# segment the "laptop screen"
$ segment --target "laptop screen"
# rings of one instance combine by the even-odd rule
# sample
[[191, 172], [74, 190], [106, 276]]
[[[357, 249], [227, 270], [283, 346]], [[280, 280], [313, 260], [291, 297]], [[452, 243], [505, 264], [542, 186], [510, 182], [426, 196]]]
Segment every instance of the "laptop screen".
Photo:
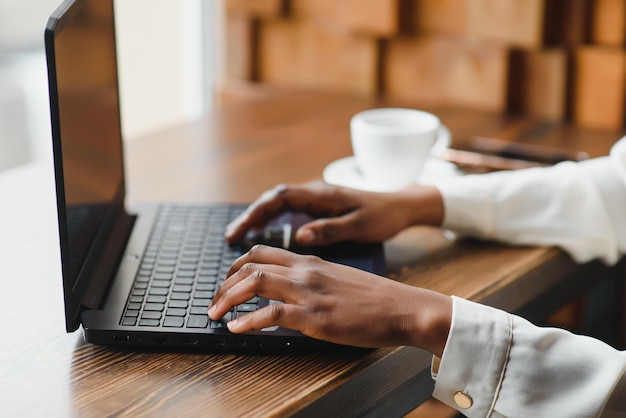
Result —
[[123, 164], [113, 8], [113, 0], [87, 0], [78, 2], [67, 1], [59, 8], [61, 19], [56, 21], [53, 16], [49, 22], [46, 37], [50, 83], [52, 124], [61, 235], [65, 287], [74, 289], [78, 287], [79, 274], [89, 253], [93, 248], [115, 208], [121, 205], [124, 191], [123, 176]]

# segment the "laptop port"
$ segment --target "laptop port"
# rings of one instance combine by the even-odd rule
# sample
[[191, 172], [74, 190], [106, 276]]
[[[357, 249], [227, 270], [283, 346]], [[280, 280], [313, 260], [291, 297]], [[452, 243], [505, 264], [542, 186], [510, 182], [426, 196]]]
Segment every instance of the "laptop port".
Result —
[[160, 346], [164, 345], [167, 341], [167, 337], [152, 337], [152, 343], [157, 345]]
[[209, 340], [206, 344], [210, 347], [223, 347], [226, 345], [225, 340]]
[[114, 342], [123, 343], [128, 343], [130, 340], [130, 336], [128, 335], [124, 335], [114, 334], [112, 337], [112, 338]]
[[179, 340], [180, 343], [184, 345], [198, 345], [198, 340], [197, 338], [189, 337], [180, 337]]

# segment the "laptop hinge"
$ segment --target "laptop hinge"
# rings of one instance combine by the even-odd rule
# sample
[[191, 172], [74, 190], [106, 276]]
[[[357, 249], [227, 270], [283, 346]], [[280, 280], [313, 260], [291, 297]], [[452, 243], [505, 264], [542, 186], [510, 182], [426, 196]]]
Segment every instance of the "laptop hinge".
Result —
[[102, 305], [103, 301], [112, 282], [120, 262], [136, 217], [127, 213], [123, 209], [119, 211], [117, 216], [113, 223], [113, 227], [103, 247], [97, 262], [93, 267], [91, 279], [83, 298], [82, 306], [92, 309], [99, 309]]

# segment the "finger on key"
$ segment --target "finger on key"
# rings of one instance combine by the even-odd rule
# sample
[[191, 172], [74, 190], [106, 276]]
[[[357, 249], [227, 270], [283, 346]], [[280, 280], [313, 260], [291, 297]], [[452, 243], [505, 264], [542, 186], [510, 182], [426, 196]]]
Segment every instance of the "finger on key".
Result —
[[265, 192], [241, 214], [227, 226], [225, 234], [227, 241], [232, 243], [239, 242], [244, 239], [247, 232], [252, 229], [261, 228], [287, 208], [287, 204], [285, 195], [288, 188], [285, 184], [281, 184]]
[[253, 266], [242, 271], [235, 276], [232, 285], [228, 287], [222, 287], [215, 296], [209, 314], [211, 318], [215, 320], [220, 318], [234, 307], [247, 301], [257, 295], [269, 299], [282, 301], [286, 299], [293, 286], [292, 282], [284, 276], [280, 274], [267, 271], [262, 268], [254, 268], [260, 266]]
[[274, 326], [278, 326], [299, 331], [304, 331], [307, 327], [307, 317], [304, 308], [295, 305], [283, 304], [271, 304], [261, 309], [246, 315], [228, 323], [229, 330], [234, 333], [240, 333], [248, 331], [262, 329]]

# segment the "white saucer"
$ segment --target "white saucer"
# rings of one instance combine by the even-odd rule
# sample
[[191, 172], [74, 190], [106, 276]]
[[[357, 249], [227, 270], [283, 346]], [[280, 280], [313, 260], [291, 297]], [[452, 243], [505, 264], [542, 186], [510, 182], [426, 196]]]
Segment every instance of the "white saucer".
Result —
[[[335, 161], [326, 166], [323, 172], [323, 179], [330, 184], [370, 191], [392, 191], [387, 188], [375, 187], [375, 185], [369, 184], [365, 178], [363, 178], [357, 166], [354, 156], [350, 156]], [[425, 164], [421, 174], [415, 181], [424, 184], [431, 184], [443, 177], [457, 176], [462, 175], [461, 171], [453, 164], [449, 162], [441, 160], [435, 157], [431, 157]]]

